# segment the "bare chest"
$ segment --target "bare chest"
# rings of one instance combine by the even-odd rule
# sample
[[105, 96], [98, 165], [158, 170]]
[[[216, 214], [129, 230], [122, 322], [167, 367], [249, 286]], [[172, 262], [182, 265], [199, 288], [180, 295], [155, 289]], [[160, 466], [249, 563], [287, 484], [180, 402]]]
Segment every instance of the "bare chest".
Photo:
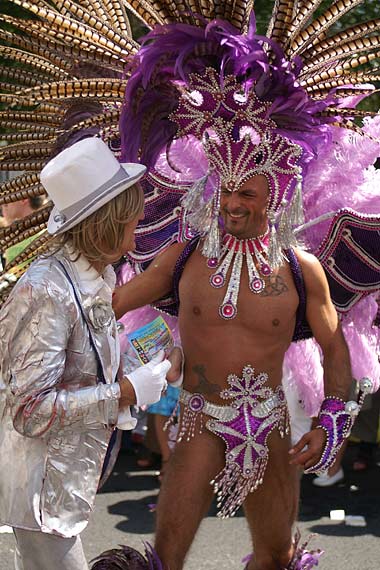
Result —
[[[243, 266], [240, 278], [239, 289], [237, 301], [237, 314], [230, 322], [250, 329], [254, 328], [256, 333], [275, 335], [283, 335], [292, 332], [294, 328], [295, 316], [299, 300], [290, 268], [287, 264], [265, 279], [265, 288], [260, 294], [253, 293], [249, 287], [248, 269]], [[228, 274], [225, 285], [219, 288], [213, 287], [210, 283], [210, 278], [215, 271], [207, 267], [206, 259], [196, 250], [186, 264], [180, 283], [180, 293], [181, 313], [182, 317], [194, 324], [205, 326], [218, 326], [226, 321], [220, 316], [220, 308], [225, 300], [228, 286], [231, 275], [231, 269]]]

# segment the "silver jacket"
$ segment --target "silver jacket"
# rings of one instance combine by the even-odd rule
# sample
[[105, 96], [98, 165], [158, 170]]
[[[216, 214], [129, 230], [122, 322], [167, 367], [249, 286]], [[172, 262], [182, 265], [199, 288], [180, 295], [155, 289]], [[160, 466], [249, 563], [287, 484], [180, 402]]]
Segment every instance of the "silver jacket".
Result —
[[[115, 380], [119, 357], [116, 324], [111, 305], [112, 288], [96, 273], [97, 278], [89, 280], [91, 295], [82, 284], [75, 264], [62, 252], [51, 257], [37, 260], [18, 283], [0, 313], [0, 521], [4, 524], [25, 529], [40, 530], [66, 537], [77, 535], [84, 529], [93, 506], [103, 463], [113, 426], [117, 423], [120, 392], [119, 384]], [[89, 325], [100, 357], [105, 383], [99, 382], [97, 361], [89, 336]], [[82, 314], [70, 283], [59, 261], [64, 265], [75, 287], [86, 317]]]

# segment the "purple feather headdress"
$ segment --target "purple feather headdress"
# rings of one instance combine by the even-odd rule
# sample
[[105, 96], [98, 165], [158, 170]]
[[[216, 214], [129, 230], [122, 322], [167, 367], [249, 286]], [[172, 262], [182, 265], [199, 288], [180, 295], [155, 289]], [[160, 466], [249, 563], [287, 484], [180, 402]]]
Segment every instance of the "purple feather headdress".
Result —
[[256, 34], [256, 24], [253, 13], [247, 34], [242, 36], [228, 21], [216, 20], [209, 23], [199, 18], [200, 26], [185, 24], [173, 24], [158, 26], [143, 39], [142, 47], [130, 65], [130, 73], [121, 120], [122, 146], [122, 159], [128, 161], [140, 160], [151, 170], [165, 151], [168, 163], [176, 172], [181, 171], [180, 161], [173, 164], [170, 158], [170, 147], [174, 140], [192, 136], [201, 141], [209, 166], [209, 172], [219, 173], [210, 200], [208, 176], [196, 181], [183, 203], [195, 230], [211, 237], [202, 251], [209, 257], [217, 256], [219, 240], [217, 232], [219, 207], [219, 194], [221, 183], [233, 192], [251, 176], [262, 174], [267, 178], [269, 189], [268, 217], [271, 225], [272, 265], [276, 266], [281, 260], [281, 251], [293, 244], [292, 225], [302, 222], [302, 209], [300, 203], [300, 179], [309, 161], [316, 156], [316, 149], [329, 138], [327, 124], [336, 118], [323, 116], [323, 111], [336, 102], [333, 94], [319, 101], [312, 100], [297, 80], [302, 67], [300, 57], [288, 61], [279, 45], [269, 38]]
[[233, 75], [246, 92], [252, 90], [260, 101], [270, 103], [268, 117], [274, 121], [277, 133], [297, 143], [310, 152], [314, 152], [321, 140], [327, 136], [325, 127], [326, 119], [318, 115], [335, 100], [331, 97], [318, 101], [312, 100], [303, 87], [298, 84], [297, 79], [302, 67], [300, 57], [287, 61], [281, 48], [272, 40], [264, 36], [256, 35], [256, 24], [253, 12], [247, 35], [241, 35], [236, 28], [226, 21], [216, 20], [209, 23], [203, 21], [203, 27], [187, 24], [172, 24], [157, 26], [143, 38], [141, 48], [128, 67], [131, 74], [125, 96], [125, 104], [121, 119], [122, 131], [123, 160], [141, 160], [149, 169], [153, 167], [160, 153], [176, 136], [177, 128], [170, 119], [170, 113], [176, 109], [182, 90], [188, 83], [191, 74], [203, 75], [207, 68], [213, 68], [219, 73], [222, 86], [224, 76]]

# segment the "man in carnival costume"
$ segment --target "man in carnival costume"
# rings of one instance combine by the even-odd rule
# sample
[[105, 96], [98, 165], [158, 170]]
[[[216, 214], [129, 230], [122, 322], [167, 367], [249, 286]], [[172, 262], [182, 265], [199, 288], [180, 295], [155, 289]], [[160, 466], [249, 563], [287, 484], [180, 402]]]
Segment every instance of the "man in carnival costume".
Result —
[[[242, 504], [252, 532], [253, 555], [247, 563], [248, 570], [306, 570], [318, 564], [318, 553], [309, 553], [292, 538], [292, 527], [297, 515], [299, 466], [316, 473], [327, 470], [348, 434], [369, 383], [362, 383], [358, 402], [347, 402], [352, 375], [347, 347], [329, 293], [327, 281], [346, 285], [347, 294], [333, 300], [346, 310], [364, 296], [379, 289], [378, 218], [341, 210], [333, 219], [332, 232], [320, 252], [323, 268], [315, 257], [299, 249], [293, 231], [302, 221], [301, 185], [323, 152], [335, 152], [334, 125], [362, 132], [351, 120], [366, 115], [354, 108], [352, 97], [370, 94], [379, 75], [367, 65], [376, 59], [379, 48], [379, 21], [362, 22], [342, 32], [332, 32], [332, 24], [363, 0], [337, 0], [319, 16], [314, 16], [321, 0], [277, 0], [266, 37], [256, 34], [252, 0], [223, 1], [173, 0], [86, 2], [71, 1], [33, 4], [27, 0], [10, 0], [35, 15], [29, 28], [22, 20], [6, 19], [20, 33], [4, 39], [30, 55], [48, 78], [44, 84], [30, 87], [30, 74], [21, 75], [22, 88], [1, 100], [11, 105], [4, 117], [24, 125], [26, 120], [38, 126], [27, 134], [9, 133], [9, 145], [0, 153], [4, 165], [17, 171], [25, 155], [30, 169], [38, 170], [51, 151], [52, 129], [69, 134], [93, 127], [118, 152], [118, 119], [126, 86], [125, 99], [120, 125], [122, 160], [146, 164], [149, 171], [143, 183], [146, 200], [145, 217], [137, 231], [137, 250], [128, 256], [137, 271], [145, 270], [115, 296], [117, 314], [151, 302], [170, 313], [178, 312], [184, 355], [184, 377], [178, 442], [163, 483], [158, 506], [156, 550], [148, 549], [146, 558], [129, 548], [102, 554], [93, 568], [146, 568], [180, 570], [193, 537], [216, 492], [220, 517], [232, 516]], [[290, 449], [287, 406], [281, 385], [284, 354], [291, 342], [313, 335], [321, 346], [324, 358], [324, 398], [320, 406], [317, 426]], [[25, 175], [3, 189], [7, 201], [23, 193], [40, 191], [35, 177]], [[152, 30], [143, 40], [141, 49], [132, 38], [125, 5]], [[62, 108], [74, 101], [83, 109], [93, 107], [93, 114], [68, 122]], [[343, 241], [351, 259], [365, 259], [366, 272], [355, 263], [355, 276], [341, 263], [340, 246]], [[5, 246], [18, 239], [14, 232], [3, 233]], [[19, 222], [20, 236], [28, 232], [28, 224]], [[305, 200], [313, 188], [304, 185]], [[18, 49], [11, 52], [16, 60]]]
[[[121, 123], [142, 131], [141, 139], [124, 145], [125, 156], [132, 157], [138, 148], [142, 159], [152, 166], [157, 188], [163, 187], [173, 172], [190, 174], [188, 152], [204, 171], [182, 199], [186, 231], [195, 235], [190, 241], [173, 245], [151, 263], [144, 273], [117, 291], [114, 303], [117, 315], [173, 293], [178, 306], [179, 325], [184, 355], [184, 382], [180, 397], [181, 413], [178, 442], [159, 496], [155, 549], [165, 568], [180, 570], [197, 529], [212, 500], [212, 486], [217, 496], [220, 517], [230, 517], [242, 505], [251, 530], [254, 553], [246, 569], [308, 568], [318, 564], [318, 558], [298, 549], [292, 540], [292, 529], [297, 513], [300, 466], [309, 474], [326, 471], [349, 432], [360, 404], [347, 401], [352, 378], [349, 354], [330, 294], [324, 270], [315, 257], [298, 248], [292, 229], [302, 223], [301, 181], [321, 145], [329, 143], [328, 115], [322, 112], [336, 102], [333, 94], [313, 102], [297, 81], [299, 61], [287, 62], [279, 46], [265, 37], [256, 36], [253, 17], [247, 36], [238, 36], [227, 22], [214, 21], [203, 30], [191, 26], [175, 25], [158, 28], [148, 35], [132, 72], [126, 95], [128, 104]], [[287, 405], [281, 384], [284, 355], [292, 340], [307, 338], [312, 333], [323, 352], [325, 398], [321, 406], [317, 425], [290, 450]], [[161, 96], [159, 119], [148, 112]], [[167, 145], [165, 155], [157, 155]]]

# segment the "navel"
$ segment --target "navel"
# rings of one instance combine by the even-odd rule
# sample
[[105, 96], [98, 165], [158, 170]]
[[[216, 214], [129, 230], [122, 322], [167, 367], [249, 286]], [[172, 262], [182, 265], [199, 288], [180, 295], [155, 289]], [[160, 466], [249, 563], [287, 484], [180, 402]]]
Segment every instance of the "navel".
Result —
[[198, 306], [194, 306], [193, 309], [193, 314], [199, 316], [201, 314], [201, 310]]
[[277, 319], [273, 319], [272, 321], [272, 325], [276, 327], [279, 326], [280, 322], [279, 319], [275, 318]]

